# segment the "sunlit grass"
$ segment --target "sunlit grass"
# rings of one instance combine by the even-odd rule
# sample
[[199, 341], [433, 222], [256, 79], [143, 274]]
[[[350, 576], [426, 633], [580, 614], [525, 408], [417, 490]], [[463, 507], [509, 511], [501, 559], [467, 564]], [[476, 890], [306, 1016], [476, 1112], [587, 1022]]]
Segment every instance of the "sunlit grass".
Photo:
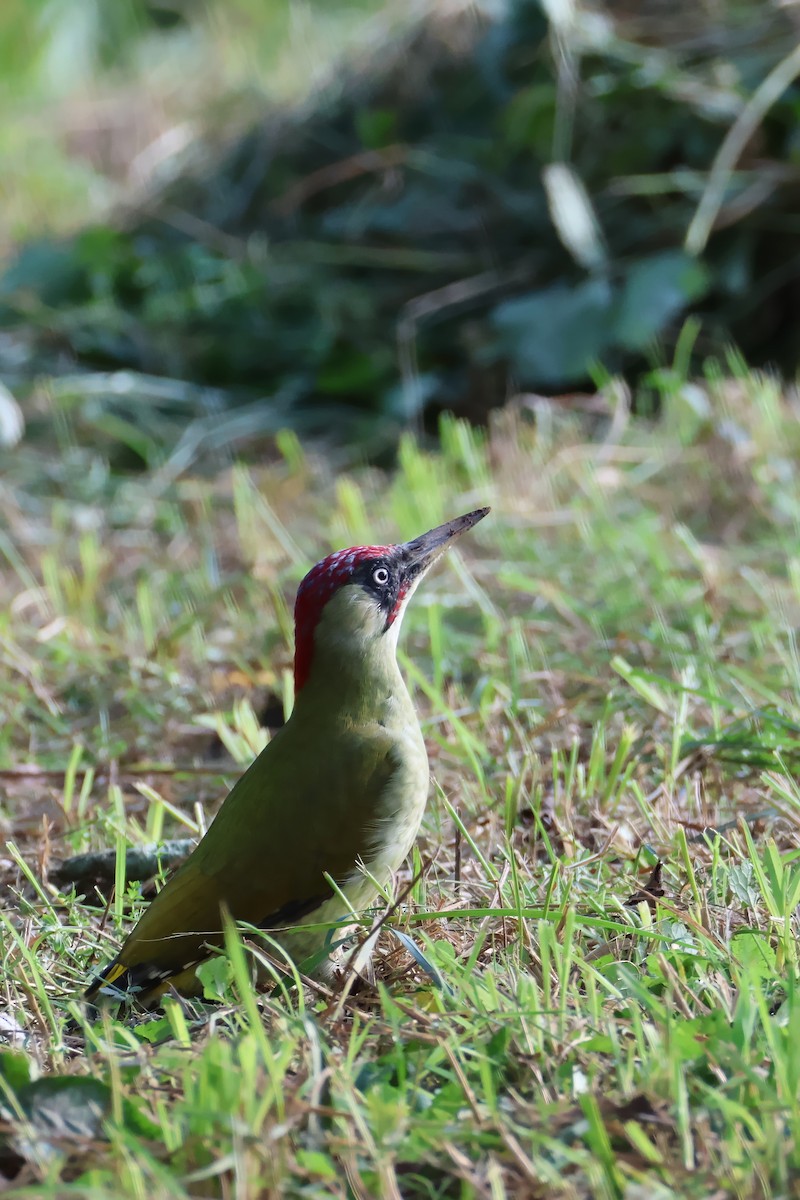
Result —
[[[368, 53], [372, 20], [381, 13], [384, 23], [402, 18], [381, 0], [299, 4], [275, 0], [209, 0], [188, 6], [149, 6], [139, 0], [116, 0], [111, 6], [80, 0], [65, 4], [42, 0], [5, 0], [0, 18], [0, 90], [4, 114], [0, 138], [3, 166], [0, 253], [16, 241], [70, 231], [108, 213], [110, 207], [166, 178], [199, 138], [255, 113], [255, 104], [278, 106], [298, 99], [328, 79], [334, 61], [343, 53]], [[154, 19], [158, 8], [179, 18], [174, 22]]]
[[[437, 453], [406, 440], [394, 475], [366, 469], [338, 475], [286, 437], [281, 459], [210, 478], [141, 476], [114, 482], [76, 449], [54, 463], [22, 447], [0, 493], [4, 533], [0, 577], [0, 819], [4, 828], [0, 1053], [0, 1108], [11, 1129], [7, 1169], [39, 1196], [59, 1196], [69, 1179], [94, 1196], [149, 1194], [450, 1197], [787, 1195], [795, 1172], [800, 1041], [795, 909], [800, 898], [796, 625], [797, 421], [759, 378], [741, 375], [708, 385], [713, 421], [688, 443], [668, 408], [658, 429], [630, 423], [621, 440], [588, 442], [579, 422], [553, 406], [535, 425], [521, 408], [498, 414], [487, 432], [446, 421]], [[230, 931], [225, 953], [203, 970], [214, 1005], [168, 1003], [164, 1013], [89, 1021], [77, 998], [90, 973], [110, 956], [144, 902], [120, 852], [203, 830], [228, 786], [291, 704], [290, 603], [306, 566], [336, 545], [407, 537], [482, 502], [494, 510], [415, 596], [402, 639], [402, 665], [419, 709], [436, 779], [420, 840], [380, 932], [373, 988], [296, 986], [286, 963]], [[80, 852], [117, 849], [116, 885], [58, 885], [57, 863]], [[273, 973], [274, 987], [256, 990], [249, 979], [254, 955]], [[359, 917], [365, 935], [377, 913]]]

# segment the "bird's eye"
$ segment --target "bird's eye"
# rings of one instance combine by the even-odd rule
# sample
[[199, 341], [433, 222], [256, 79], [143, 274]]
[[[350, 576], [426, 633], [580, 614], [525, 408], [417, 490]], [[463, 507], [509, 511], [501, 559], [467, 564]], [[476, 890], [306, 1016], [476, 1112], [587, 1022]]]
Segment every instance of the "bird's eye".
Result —
[[374, 583], [379, 586], [383, 586], [387, 584], [389, 580], [389, 571], [384, 567], [379, 567], [374, 570], [372, 577]]

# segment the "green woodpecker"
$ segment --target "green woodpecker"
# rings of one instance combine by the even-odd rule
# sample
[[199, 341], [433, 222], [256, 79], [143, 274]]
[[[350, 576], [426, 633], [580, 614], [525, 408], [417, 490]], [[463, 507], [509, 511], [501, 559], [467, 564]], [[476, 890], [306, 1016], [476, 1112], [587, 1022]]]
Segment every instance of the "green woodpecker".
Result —
[[[299, 586], [295, 608], [295, 702], [291, 716], [232, 789], [200, 843], [148, 907], [117, 956], [91, 984], [86, 997], [128, 995], [147, 1006], [172, 987], [187, 994], [199, 990], [194, 967], [223, 942], [224, 914], [268, 931], [298, 963], [322, 949], [329, 931], [302, 926], [331, 924], [369, 905], [405, 859], [416, 837], [427, 800], [430, 772], [419, 723], [396, 661], [397, 639], [404, 611], [420, 580], [453, 540], [481, 520], [490, 510], [482, 507], [401, 545], [353, 547], [328, 556], [310, 571]], [[316, 973], [324, 978], [332, 970], [329, 957]]]

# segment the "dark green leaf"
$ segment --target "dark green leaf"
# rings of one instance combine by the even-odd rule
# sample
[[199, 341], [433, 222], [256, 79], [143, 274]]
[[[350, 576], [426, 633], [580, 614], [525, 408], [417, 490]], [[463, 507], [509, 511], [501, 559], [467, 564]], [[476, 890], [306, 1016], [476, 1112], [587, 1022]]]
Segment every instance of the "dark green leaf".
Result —
[[614, 324], [614, 341], [631, 350], [643, 350], [652, 338], [663, 332], [668, 323], [706, 293], [709, 285], [709, 271], [700, 263], [677, 249], [648, 257], [637, 261], [630, 269], [624, 284]]
[[501, 304], [494, 312], [492, 322], [498, 333], [498, 346], [507, 355], [521, 383], [542, 386], [561, 386], [585, 379], [593, 362], [601, 357], [613, 338], [613, 293], [606, 280], [593, 279], [574, 286], [559, 284]]

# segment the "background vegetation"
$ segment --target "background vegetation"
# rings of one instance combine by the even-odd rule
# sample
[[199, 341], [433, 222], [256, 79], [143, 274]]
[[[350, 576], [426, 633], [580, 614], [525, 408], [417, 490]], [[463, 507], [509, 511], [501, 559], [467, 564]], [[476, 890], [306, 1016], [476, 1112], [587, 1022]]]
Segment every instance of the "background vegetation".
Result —
[[[794, 365], [796, 42], [793, 6], [760, 4], [461, 5], [441, 2], [420, 12], [325, 4], [5, 2], [0, 18], [4, 169], [0, 456], [0, 1184], [11, 1195], [425, 1198], [793, 1196], [798, 1182], [798, 871], [800, 430], [793, 385], [753, 369], [762, 360]], [[270, 950], [231, 934], [226, 954], [206, 968], [207, 1004], [168, 1003], [163, 1013], [89, 1019], [78, 998], [174, 861], [209, 822], [230, 783], [291, 709], [291, 601], [307, 566], [334, 546], [409, 536], [483, 502], [494, 511], [413, 601], [401, 661], [421, 714], [436, 782], [419, 844], [391, 899], [360, 918], [360, 937], [382, 920], [373, 978], [359, 988], [348, 963], [340, 992], [308, 984], [277, 958], [273, 990], [254, 990], [249, 965]]]
[[[160, 463], [171, 453], [181, 464], [208, 446], [238, 445], [288, 426], [379, 454], [390, 451], [409, 422], [432, 427], [443, 409], [478, 419], [516, 388], [551, 393], [591, 387], [609, 371], [641, 384], [640, 409], [653, 400], [650, 372], [674, 347], [688, 315], [700, 317], [696, 338], [683, 343], [693, 367], [734, 340], [753, 364], [774, 363], [791, 373], [797, 364], [795, 306], [800, 245], [796, 214], [797, 50], [794, 6], [749, 3], [577, 7], [520, 0], [505, 5], [441, 4], [391, 30], [334, 71], [316, 70], [317, 86], [299, 106], [271, 108], [250, 91], [230, 46], [257, 22], [246, 4], [201, 8], [198, 13], [130, 1], [119, 10], [140, 35], [132, 39], [99, 6], [75, 60], [99, 64], [104, 87], [127, 67], [128, 89], [115, 89], [106, 125], [66, 132], [125, 206], [71, 237], [31, 234], [0, 280], [0, 318], [14, 331], [5, 375], [37, 412], [54, 393], [94, 438], [104, 436], [122, 462]], [[326, 29], [340, 27], [326, 7], [276, 8], [244, 56], [284, 100], [309, 84], [297, 41], [312, 59]], [[282, 54], [272, 41], [288, 14], [302, 14], [302, 35]], [[75, 24], [62, 13], [51, 33], [53, 55], [64, 32]], [[43, 371], [57, 377], [48, 390], [36, 383]]]

